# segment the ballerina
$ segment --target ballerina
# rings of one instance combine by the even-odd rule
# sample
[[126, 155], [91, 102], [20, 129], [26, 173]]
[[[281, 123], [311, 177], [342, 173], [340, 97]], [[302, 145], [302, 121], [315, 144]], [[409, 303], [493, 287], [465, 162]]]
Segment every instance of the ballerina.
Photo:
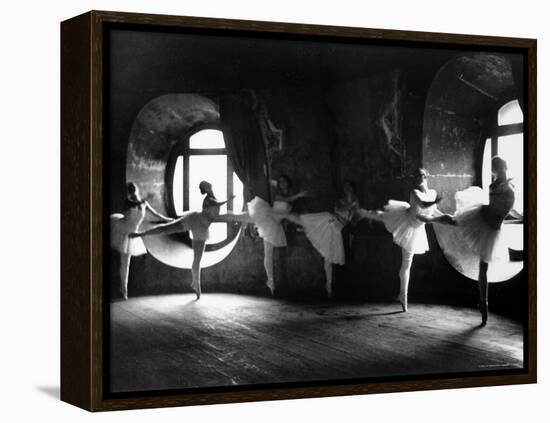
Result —
[[296, 194], [292, 195], [290, 189], [290, 180], [286, 175], [281, 175], [276, 182], [276, 190], [275, 200], [272, 207], [266, 200], [256, 195], [252, 200], [247, 203], [248, 211], [241, 213], [235, 213], [231, 212], [218, 216], [217, 221], [249, 223], [254, 224], [258, 231], [259, 236], [263, 239], [264, 251], [264, 258], [263, 262], [267, 278], [266, 283], [272, 296], [275, 290], [273, 263], [273, 256], [274, 248], [279, 247], [286, 247], [287, 243], [282, 221], [290, 216], [293, 202], [308, 195], [307, 191], [302, 191]]
[[131, 182], [127, 184], [127, 198], [125, 202], [125, 213], [110, 214], [111, 231], [110, 241], [111, 247], [120, 253], [120, 290], [124, 300], [128, 300], [128, 280], [131, 257], [147, 254], [147, 250], [142, 240], [129, 237], [130, 234], [138, 230], [145, 217], [147, 212], [149, 212], [164, 221], [171, 221], [172, 219], [157, 212], [147, 201], [140, 198], [139, 190], [136, 184]]
[[429, 250], [429, 246], [425, 229], [425, 223], [442, 222], [451, 222], [451, 215], [443, 214], [437, 210], [436, 205], [441, 199], [435, 190], [428, 188], [427, 179], [428, 174], [425, 169], [419, 168], [415, 176], [415, 187], [410, 194], [410, 203], [401, 201], [389, 200], [383, 211], [375, 211], [359, 210], [360, 218], [365, 218], [382, 221], [388, 231], [392, 234], [394, 243], [401, 247], [402, 260], [399, 272], [400, 288], [397, 300], [401, 305], [403, 312], [408, 311], [408, 289], [413, 258], [415, 254], [422, 254]]
[[286, 219], [304, 228], [306, 236], [316, 250], [320, 253], [324, 260], [324, 269], [326, 277], [325, 284], [326, 293], [329, 298], [332, 296], [333, 274], [333, 265], [345, 265], [345, 253], [342, 230], [348, 223], [350, 223], [359, 210], [359, 204], [353, 190], [351, 185], [348, 181], [344, 181], [342, 196], [338, 199], [332, 212], [324, 212], [301, 214], [292, 214], [286, 217]]
[[275, 247], [287, 247], [286, 236], [282, 224], [282, 220], [289, 216], [293, 202], [308, 195], [306, 191], [302, 191], [296, 194], [292, 195], [290, 189], [290, 180], [287, 176], [281, 175], [277, 180], [275, 200], [272, 206], [265, 200], [257, 196], [252, 199], [248, 204], [249, 215], [250, 219], [257, 227], [259, 236], [263, 239], [264, 249], [264, 266], [267, 277], [266, 284], [273, 296], [275, 288], [273, 264], [273, 253]]
[[487, 324], [488, 316], [488, 285], [487, 274], [489, 263], [508, 257], [508, 248], [502, 236], [501, 227], [505, 219], [512, 211], [515, 200], [515, 192], [511, 181], [507, 176], [507, 162], [498, 156], [493, 156], [491, 163], [493, 181], [489, 188], [489, 196], [488, 201], [481, 188], [477, 187], [470, 187], [455, 194], [457, 210], [451, 222], [443, 222], [455, 225], [453, 233], [453, 244], [447, 247], [457, 254], [476, 255], [479, 259], [479, 272], [478, 276], [479, 302], [478, 306], [481, 316], [483, 326]]
[[190, 231], [192, 235], [193, 260], [192, 265], [192, 282], [191, 286], [199, 300], [201, 295], [200, 268], [200, 264], [205, 248], [206, 241], [209, 239], [209, 226], [219, 215], [219, 209], [227, 201], [218, 201], [213, 192], [212, 185], [206, 181], [201, 181], [199, 187], [201, 194], [205, 195], [202, 206], [202, 212], [193, 211], [184, 213], [182, 216], [168, 223], [158, 225], [148, 230], [131, 234], [130, 237], [141, 237], [162, 234], [170, 234]]
[[343, 229], [342, 233], [344, 238], [345, 252], [351, 251], [354, 240], [354, 231], [353, 229], [356, 223], [360, 220], [359, 211], [359, 200], [355, 192], [354, 184], [349, 179], [344, 179], [342, 183], [342, 190], [338, 201], [342, 207], [349, 207], [353, 209], [351, 220]]

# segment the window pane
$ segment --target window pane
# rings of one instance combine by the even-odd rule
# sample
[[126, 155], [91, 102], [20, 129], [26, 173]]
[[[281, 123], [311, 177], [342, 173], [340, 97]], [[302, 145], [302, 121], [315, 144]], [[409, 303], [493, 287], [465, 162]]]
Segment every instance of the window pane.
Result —
[[233, 203], [233, 209], [235, 212], [239, 212], [243, 210], [243, 205], [244, 201], [243, 194], [243, 185], [242, 183], [236, 174], [237, 173], [233, 173], [233, 192], [236, 197], [234, 198]]
[[519, 123], [523, 122], [523, 114], [517, 100], [514, 100], [508, 103], [507, 103], [500, 108], [498, 112], [498, 126], [503, 125]]
[[[189, 209], [197, 211], [202, 210], [203, 195], [199, 192], [199, 184], [202, 180], [206, 180], [212, 184], [214, 193], [219, 200], [225, 200], [227, 193], [227, 155], [193, 155], [189, 157]], [[223, 205], [220, 211], [225, 212], [227, 207]]]
[[498, 154], [507, 162], [508, 170], [508, 177], [512, 178], [512, 182], [515, 187], [515, 203], [514, 207], [518, 212], [523, 213], [523, 169], [523, 134], [512, 134], [514, 135], [503, 136], [498, 138]]
[[173, 178], [173, 194], [174, 206], [176, 214], [180, 215], [184, 212], [183, 205], [183, 156], [179, 156], [176, 161]]
[[205, 129], [207, 130], [202, 130], [196, 133], [189, 138], [190, 148], [194, 149], [225, 148], [225, 144], [222, 131], [211, 129]]
[[491, 159], [492, 155], [491, 146], [491, 140], [492, 139], [488, 138], [485, 143], [482, 166], [482, 189], [488, 189], [491, 182], [492, 177], [491, 168]]

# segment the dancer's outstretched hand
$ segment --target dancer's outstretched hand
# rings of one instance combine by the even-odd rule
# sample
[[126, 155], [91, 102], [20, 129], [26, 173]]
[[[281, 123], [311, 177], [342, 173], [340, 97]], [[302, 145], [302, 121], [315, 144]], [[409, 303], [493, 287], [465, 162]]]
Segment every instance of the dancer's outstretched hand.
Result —
[[357, 213], [360, 218], [373, 219], [377, 216], [383, 213], [379, 210], [369, 210], [360, 208], [357, 212]]

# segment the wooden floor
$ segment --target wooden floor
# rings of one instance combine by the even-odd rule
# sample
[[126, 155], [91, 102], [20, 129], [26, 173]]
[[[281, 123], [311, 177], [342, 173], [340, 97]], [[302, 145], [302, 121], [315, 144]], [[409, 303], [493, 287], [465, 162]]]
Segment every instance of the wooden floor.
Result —
[[227, 294], [204, 294], [198, 302], [192, 294], [132, 298], [111, 304], [111, 391], [115, 392], [319, 380], [488, 370], [498, 368], [521, 368], [523, 361], [523, 331], [519, 323], [491, 314], [487, 327], [479, 328], [479, 313], [474, 309], [432, 305], [411, 304], [407, 313], [401, 313], [398, 304], [340, 304], [336, 303], [298, 304], [276, 299]]

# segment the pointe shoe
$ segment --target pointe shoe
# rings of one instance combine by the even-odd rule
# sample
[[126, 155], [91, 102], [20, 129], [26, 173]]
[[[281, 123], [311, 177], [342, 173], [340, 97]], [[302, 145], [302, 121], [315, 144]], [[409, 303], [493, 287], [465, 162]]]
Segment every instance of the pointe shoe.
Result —
[[127, 289], [121, 288], [120, 287], [120, 291], [122, 295], [122, 296], [125, 301], [128, 300], [128, 294]]
[[481, 302], [478, 304], [478, 308], [480, 312], [482, 320], [481, 326], [485, 326], [487, 324], [488, 318], [488, 303], [486, 300], [485, 302]]
[[332, 296], [332, 285], [330, 283], [326, 283], [325, 287], [328, 298], [331, 298]]
[[269, 289], [272, 296], [274, 295], [275, 286], [274, 284], [274, 280], [272, 279], [267, 279], [266, 284]]
[[195, 293], [197, 298], [195, 299], [199, 300], [201, 296], [201, 287], [197, 283], [193, 281], [191, 284], [191, 287]]
[[400, 304], [403, 312], [407, 312], [408, 310], [408, 302], [406, 296], [399, 295], [396, 299]]

